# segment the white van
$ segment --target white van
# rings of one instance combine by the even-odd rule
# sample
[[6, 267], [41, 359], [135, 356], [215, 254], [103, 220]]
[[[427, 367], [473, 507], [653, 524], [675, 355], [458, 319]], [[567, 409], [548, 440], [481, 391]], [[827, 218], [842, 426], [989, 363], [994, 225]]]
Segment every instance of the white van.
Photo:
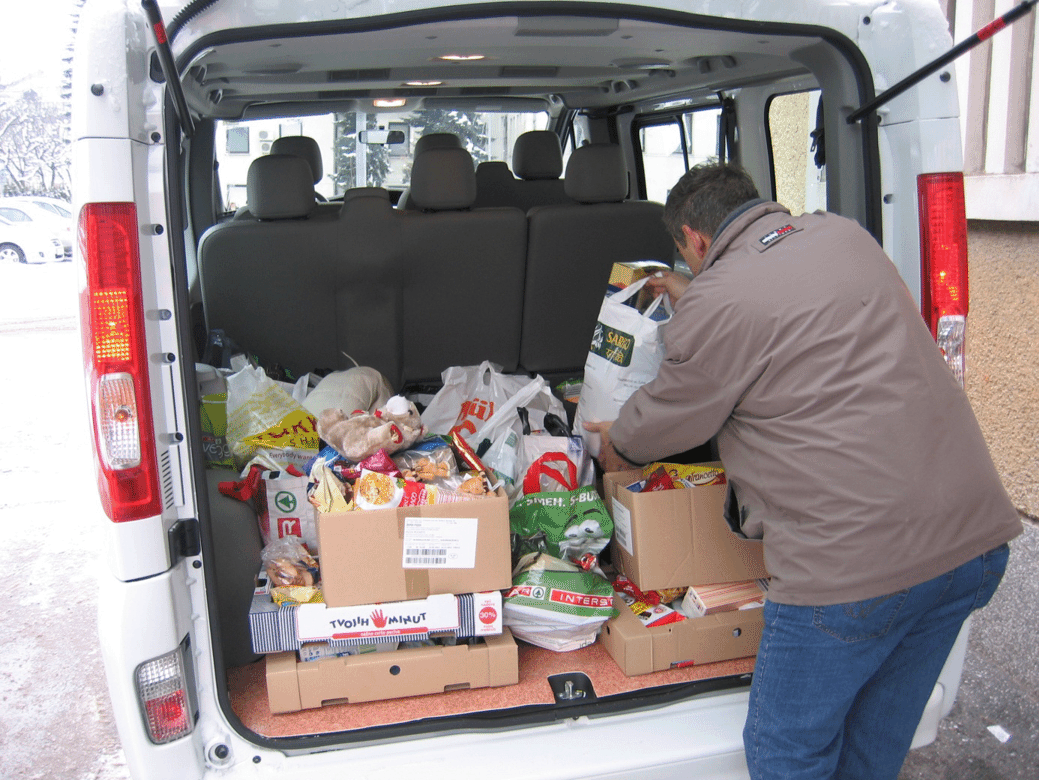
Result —
[[[585, 310], [599, 307], [611, 264], [618, 259], [676, 261], [651, 215], [686, 168], [710, 156], [736, 160], [750, 172], [762, 193], [800, 211], [822, 208], [856, 219], [880, 241], [918, 300], [953, 369], [962, 374], [967, 262], [956, 74], [942, 69], [859, 118], [853, 112], [952, 46], [945, 17], [934, 0], [792, 0], [778, 4], [735, 0], [525, 1], [164, 0], [160, 4], [88, 0], [83, 7], [74, 57], [73, 120], [75, 197], [86, 363], [107, 556], [100, 594], [100, 635], [115, 719], [134, 778], [357, 777], [746, 778], [741, 738], [751, 676], [746, 670], [677, 683], [656, 674], [624, 677], [608, 656], [555, 658], [556, 673], [581, 676], [580, 695], [556, 694], [536, 652], [520, 658], [525, 685], [497, 688], [490, 698], [463, 691], [362, 705], [336, 704], [278, 717], [267, 709], [262, 657], [253, 652], [247, 619], [261, 549], [255, 514], [250, 506], [219, 494], [214, 485], [237, 474], [206, 468], [196, 364], [224, 337], [282, 376], [349, 367], [348, 357], [379, 369], [398, 390], [434, 386], [444, 368], [493, 360], [508, 371], [558, 377], [580, 372], [590, 333]], [[443, 183], [415, 151], [420, 137], [447, 134], [478, 168], [461, 179]], [[966, 640], [965, 630], [929, 703], [914, 743], [927, 744], [955, 699]], [[623, 167], [600, 195], [596, 174], [571, 165], [585, 146], [616, 146]], [[310, 152], [286, 150], [280, 138], [305, 138]], [[536, 151], [548, 132], [556, 149], [546, 159]]]

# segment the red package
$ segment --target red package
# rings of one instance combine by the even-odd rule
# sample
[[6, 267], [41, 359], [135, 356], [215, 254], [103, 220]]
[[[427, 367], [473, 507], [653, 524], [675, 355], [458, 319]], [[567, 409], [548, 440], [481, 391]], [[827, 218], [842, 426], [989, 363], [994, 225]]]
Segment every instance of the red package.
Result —
[[629, 579], [623, 575], [618, 575], [613, 583], [613, 587], [614, 591], [626, 594], [632, 597], [635, 601], [650, 605], [655, 605], [660, 603], [659, 595], [653, 590], [648, 594], [644, 593]]
[[384, 450], [380, 450], [358, 464], [358, 469], [364, 469], [385, 474], [392, 477], [402, 477], [401, 473], [398, 467], [391, 457]]
[[669, 490], [677, 488], [672, 478], [664, 468], [660, 467], [647, 477], [646, 484], [640, 492], [650, 492], [662, 490]]

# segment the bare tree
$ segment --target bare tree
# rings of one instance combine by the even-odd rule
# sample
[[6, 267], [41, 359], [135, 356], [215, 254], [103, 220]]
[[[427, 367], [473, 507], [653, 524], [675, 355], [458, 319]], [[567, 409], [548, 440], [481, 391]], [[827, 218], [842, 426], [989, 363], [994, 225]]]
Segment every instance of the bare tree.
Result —
[[30, 90], [11, 96], [12, 89], [0, 86], [0, 185], [5, 195], [22, 194], [44, 194], [65, 198], [71, 197], [69, 126], [67, 110], [62, 105], [42, 101], [35, 91]]

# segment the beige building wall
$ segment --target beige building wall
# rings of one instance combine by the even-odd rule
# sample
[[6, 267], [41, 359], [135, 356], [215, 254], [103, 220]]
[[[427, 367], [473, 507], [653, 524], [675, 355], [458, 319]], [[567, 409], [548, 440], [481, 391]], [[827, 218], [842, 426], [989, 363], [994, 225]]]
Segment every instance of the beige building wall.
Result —
[[[1017, 508], [1033, 520], [1039, 520], [1039, 270], [1039, 23], [1035, 9], [961, 58], [955, 63], [959, 91], [969, 233], [970, 291], [967, 391], [1005, 484]], [[957, 43], [1015, 6], [1018, 0], [941, 0]]]
[[[1005, 221], [1039, 221], [1039, 32], [1039, 16], [1033, 8], [1029, 13], [958, 59], [955, 64], [959, 96], [961, 127], [964, 144], [964, 166], [968, 218]], [[1016, 6], [1018, 0], [942, 0], [954, 39], [958, 43]]]

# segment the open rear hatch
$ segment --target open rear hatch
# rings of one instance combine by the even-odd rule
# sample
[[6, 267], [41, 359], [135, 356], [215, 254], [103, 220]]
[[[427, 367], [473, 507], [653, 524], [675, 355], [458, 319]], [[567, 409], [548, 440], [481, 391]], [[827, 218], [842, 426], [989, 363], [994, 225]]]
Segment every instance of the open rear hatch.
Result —
[[[195, 27], [189, 19], [181, 24], [191, 43], [176, 57], [186, 91], [181, 109], [201, 117], [194, 140], [186, 140], [187, 157], [172, 163], [170, 181], [187, 180], [193, 189], [185, 200], [198, 238], [219, 212], [206, 173], [212, 170], [214, 121], [351, 109], [357, 101], [402, 96], [438, 101], [534, 97], [602, 122], [629, 111], [634, 104], [702, 103], [775, 83], [776, 90], [815, 87], [825, 71], [832, 94], [855, 106], [873, 95], [867, 69], [856, 47], [833, 31], [792, 21], [768, 27], [739, 20], [704, 19], [664, 10], [616, 19], [617, 9], [584, 4], [578, 17], [573, 5], [509, 3], [507, 13], [482, 5], [475, 19], [471, 9], [414, 12], [389, 18], [284, 24], [206, 31], [204, 11]], [[570, 652], [555, 652], [518, 642], [518, 683], [468, 689], [463, 681], [440, 693], [364, 702], [342, 701], [349, 696], [333, 695], [319, 707], [272, 714], [268, 689], [269, 659], [252, 660], [241, 649], [249, 581], [258, 567], [258, 549], [246, 544], [229, 553], [236, 533], [225, 528], [220, 499], [200, 497], [201, 533], [214, 635], [216, 686], [228, 719], [243, 736], [292, 749], [465, 729], [499, 729], [664, 705], [704, 694], [748, 688], [754, 662], [752, 656], [627, 675], [601, 642]], [[871, 184], [877, 174], [875, 128], [837, 130], [836, 114], [828, 140], [831, 159], [844, 164], [845, 180], [861, 182], [846, 211], [860, 211], [864, 222], [879, 227]], [[435, 74], [423, 45], [438, 38], [490, 51], [493, 65], [435, 65], [455, 69]], [[402, 654], [371, 673], [396, 676], [409, 659]], [[196, 485], [206, 485], [200, 444], [194, 451]], [[178, 270], [185, 300], [195, 274]], [[757, 150], [756, 166], [769, 166], [767, 151]], [[175, 136], [173, 111], [168, 111], [167, 136]], [[401, 87], [421, 77], [428, 85]], [[207, 160], [193, 159], [196, 149], [209, 156]]]

